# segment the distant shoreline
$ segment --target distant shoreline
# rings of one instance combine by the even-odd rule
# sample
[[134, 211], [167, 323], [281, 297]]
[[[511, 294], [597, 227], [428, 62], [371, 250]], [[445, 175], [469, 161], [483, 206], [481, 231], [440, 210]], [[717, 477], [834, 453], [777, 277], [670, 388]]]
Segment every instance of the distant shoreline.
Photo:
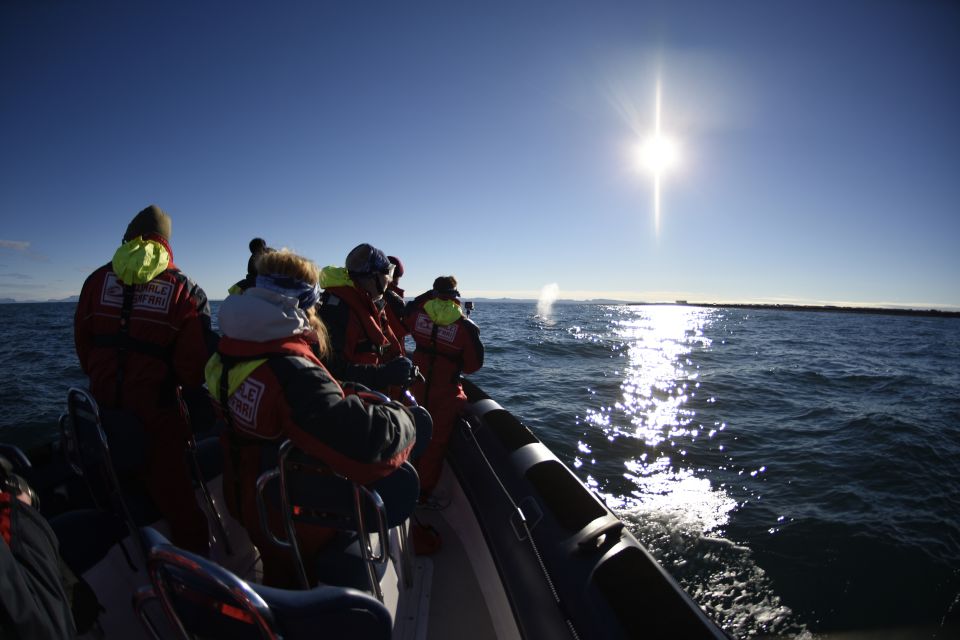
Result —
[[669, 304], [680, 306], [769, 310], [824, 312], [883, 315], [960, 318], [960, 311], [948, 311], [933, 309], [914, 309], [870, 307], [849, 307], [830, 305], [763, 304], [757, 303], [713, 303], [677, 302], [675, 303], [625, 303], [632, 305]]
[[[676, 306], [762, 310], [773, 310], [861, 314], [929, 317], [960, 318], [960, 311], [883, 307], [852, 307], [832, 305], [813, 305], [758, 303], [715, 303], [682, 301], [668, 302], [640, 302], [602, 299], [584, 300], [559, 299], [552, 304], [577, 304], [623, 305], [632, 306]], [[463, 298], [482, 303], [537, 303], [537, 299], [505, 298]], [[75, 299], [38, 301], [18, 301], [7, 299], [0, 299], [0, 305], [15, 304], [76, 303]], [[211, 300], [211, 302], [221, 302], [221, 300]]]
[[[960, 318], [960, 311], [887, 307], [865, 307], [853, 306], [758, 303], [717, 303], [678, 301], [670, 302], [641, 302], [601, 299], [581, 300], [558, 299], [553, 304], [590, 304], [644, 306], [678, 306], [759, 310], [771, 310], [825, 312], [860, 314]], [[470, 298], [475, 302], [512, 302], [537, 303], [537, 299], [489, 298]]]

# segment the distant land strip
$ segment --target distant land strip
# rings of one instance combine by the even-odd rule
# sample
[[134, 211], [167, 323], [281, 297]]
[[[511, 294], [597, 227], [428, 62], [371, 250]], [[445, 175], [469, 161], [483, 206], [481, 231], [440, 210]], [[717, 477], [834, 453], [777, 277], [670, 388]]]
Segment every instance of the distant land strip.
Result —
[[[765, 303], [691, 302], [684, 300], [652, 302], [648, 301], [629, 301], [601, 298], [578, 300], [559, 298], [551, 304], [590, 304], [644, 306], [679, 306], [746, 309], [761, 310], [765, 309], [774, 310], [824, 312], [884, 315], [960, 318], [960, 311], [890, 307], [870, 307], [827, 305], [810, 305], [783, 303]], [[489, 298], [479, 297], [469, 299], [478, 302], [508, 302], [538, 303], [534, 298]]]
[[[893, 308], [871, 307], [853, 307], [830, 305], [808, 305], [786, 304], [752, 303], [706, 303], [678, 301], [672, 304], [680, 306], [688, 306], [718, 308], [753, 309], [762, 309], [796, 311], [823, 312], [883, 315], [960, 318], [960, 311], [949, 311], [934, 309]], [[630, 304], [658, 304], [656, 303], [626, 303]]]

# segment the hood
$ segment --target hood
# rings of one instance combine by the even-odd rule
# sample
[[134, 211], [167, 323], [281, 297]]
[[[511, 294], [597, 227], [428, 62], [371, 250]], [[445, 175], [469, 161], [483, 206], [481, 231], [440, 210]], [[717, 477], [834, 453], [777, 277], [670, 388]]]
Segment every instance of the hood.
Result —
[[324, 289], [335, 287], [355, 287], [354, 283], [350, 278], [346, 267], [327, 266], [322, 269], [320, 274], [319, 283], [320, 287]]
[[312, 331], [306, 312], [297, 306], [298, 299], [260, 288], [254, 287], [246, 290], [242, 295], [230, 295], [221, 304], [218, 315], [218, 324], [224, 335], [234, 339], [256, 342], [266, 342]]
[[435, 298], [428, 301], [424, 304], [424, 310], [435, 324], [442, 326], [446, 326], [454, 323], [462, 317], [463, 313], [458, 303], [453, 300], [439, 298]]
[[171, 266], [172, 261], [169, 249], [160, 242], [139, 236], [119, 246], [112, 259], [112, 269], [123, 283], [133, 285], [147, 283]]

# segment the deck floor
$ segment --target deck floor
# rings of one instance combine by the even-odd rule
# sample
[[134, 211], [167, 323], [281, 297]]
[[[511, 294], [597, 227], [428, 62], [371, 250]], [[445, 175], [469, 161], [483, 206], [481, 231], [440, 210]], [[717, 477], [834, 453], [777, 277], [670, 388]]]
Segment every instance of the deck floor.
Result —
[[[442, 545], [437, 552], [428, 556], [413, 556], [413, 585], [408, 589], [402, 589], [394, 571], [385, 579], [384, 589], [388, 607], [397, 606], [393, 636], [394, 640], [519, 640], [513, 616], [472, 511], [451, 469], [445, 464], [437, 492], [451, 498], [452, 502], [441, 511], [418, 507], [415, 516], [423, 524], [433, 526], [440, 534]], [[114, 547], [107, 559], [84, 575], [96, 590], [108, 613], [101, 617], [102, 627], [85, 634], [83, 638], [147, 638], [145, 630], [136, 618], [130, 605], [131, 593], [148, 583], [145, 571], [133, 572], [128, 568], [118, 547]], [[212, 558], [244, 578], [258, 582], [260, 575], [257, 553], [239, 523], [226, 516], [232, 540], [238, 549], [250, 551], [229, 558], [215, 548]], [[162, 629], [165, 625], [159, 606], [150, 605], [151, 617]], [[218, 502], [222, 505], [222, 488], [218, 477], [210, 486]], [[165, 533], [164, 523], [156, 523], [156, 528]]]
[[[449, 466], [445, 465], [436, 493], [451, 500], [449, 506], [441, 510], [418, 507], [415, 514], [420, 523], [432, 526], [440, 533], [442, 547], [434, 554], [416, 558], [416, 564], [429, 563], [429, 588], [420, 594], [420, 614], [427, 613], [428, 625], [426, 631], [418, 624], [416, 635], [407, 635], [403, 625], [398, 625], [394, 638], [406, 640], [440, 639], [478, 640], [519, 638], [512, 614], [482, 540], [482, 535], [460, 486]], [[420, 575], [419, 567], [415, 574]]]
[[497, 637], [477, 578], [471, 567], [465, 548], [440, 511], [421, 510], [416, 513], [422, 524], [432, 525], [440, 534], [443, 546], [436, 554], [426, 557], [432, 566], [431, 590], [429, 596], [428, 632], [425, 637], [431, 639], [457, 638], [461, 640], [488, 639]]

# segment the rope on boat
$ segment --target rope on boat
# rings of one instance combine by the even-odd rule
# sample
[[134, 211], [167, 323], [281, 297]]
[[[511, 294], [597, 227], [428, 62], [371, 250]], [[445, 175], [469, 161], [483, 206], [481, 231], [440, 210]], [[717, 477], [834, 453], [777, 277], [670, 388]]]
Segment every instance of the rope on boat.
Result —
[[579, 635], [556, 589], [552, 579], [533, 538], [522, 509], [516, 503], [492, 466], [479, 442], [473, 433], [473, 427], [466, 421], [471, 436], [469, 439], [473, 441], [481, 457], [493, 476], [507, 500], [518, 515], [527, 539], [554, 599], [563, 616], [573, 638], [579, 640]]

